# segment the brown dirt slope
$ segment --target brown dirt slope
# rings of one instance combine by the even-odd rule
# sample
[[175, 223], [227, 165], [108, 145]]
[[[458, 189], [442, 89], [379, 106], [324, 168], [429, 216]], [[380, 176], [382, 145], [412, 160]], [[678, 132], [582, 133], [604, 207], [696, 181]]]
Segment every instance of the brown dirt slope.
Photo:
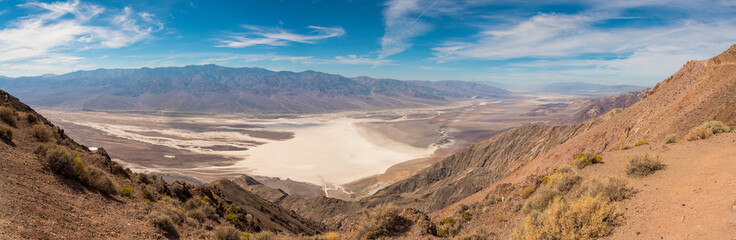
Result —
[[678, 138], [684, 138], [690, 129], [710, 120], [716, 120], [731, 124], [736, 120], [736, 95], [734, 91], [736, 87], [736, 44], [725, 52], [713, 58], [701, 61], [690, 61], [686, 64], [676, 73], [654, 87], [645, 98], [592, 129], [576, 136], [558, 147], [537, 158], [524, 168], [531, 172], [546, 169], [553, 166], [562, 164], [570, 160], [573, 154], [580, 152], [600, 152], [617, 150], [624, 146], [629, 146], [643, 139], [647, 139], [654, 144], [663, 144], [665, 135], [676, 134]]

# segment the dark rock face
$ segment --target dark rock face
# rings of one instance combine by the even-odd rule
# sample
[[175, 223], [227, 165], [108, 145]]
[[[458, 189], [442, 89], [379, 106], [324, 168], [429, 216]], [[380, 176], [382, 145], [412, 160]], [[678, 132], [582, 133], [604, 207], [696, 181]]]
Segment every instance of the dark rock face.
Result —
[[416, 81], [402, 81], [390, 79], [374, 79], [366, 77], [348, 78], [338, 75], [311, 71], [299, 72], [275, 72], [259, 68], [230, 68], [212, 65], [182, 67], [127, 69], [102, 69], [91, 71], [81, 71], [55, 76], [28, 77], [0, 79], [0, 87], [13, 92], [27, 102], [35, 105], [94, 110], [129, 110], [144, 111], [167, 110], [185, 112], [230, 113], [306, 113], [356, 109], [373, 109], [422, 106], [428, 104], [441, 104], [450, 102], [453, 98], [492, 97], [509, 97], [508, 91], [486, 85], [457, 81], [432, 82]]

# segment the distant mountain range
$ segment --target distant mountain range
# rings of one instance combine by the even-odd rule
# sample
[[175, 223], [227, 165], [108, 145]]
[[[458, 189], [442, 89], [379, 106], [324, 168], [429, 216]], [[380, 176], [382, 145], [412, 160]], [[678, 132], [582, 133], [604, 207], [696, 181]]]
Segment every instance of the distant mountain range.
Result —
[[600, 97], [614, 95], [624, 93], [640, 91], [649, 87], [633, 85], [609, 85], [589, 83], [579, 82], [558, 82], [556, 83], [548, 84], [539, 89], [540, 92], [556, 93], [580, 96], [589, 97]]
[[10, 92], [32, 105], [91, 110], [123, 110], [147, 111], [164, 110], [188, 112], [229, 113], [302, 113], [360, 109], [375, 109], [416, 107], [444, 104], [463, 99], [478, 98], [503, 98], [511, 96], [509, 91], [485, 84], [460, 81], [403, 81], [391, 79], [377, 79], [366, 77], [349, 78], [338, 75], [312, 71], [296, 72], [277, 72], [259, 68], [232, 68], [213, 65], [195, 65], [197, 66], [129, 69], [101, 69], [90, 71], [78, 71], [61, 75], [47, 75], [35, 77], [0, 78], [0, 88]]

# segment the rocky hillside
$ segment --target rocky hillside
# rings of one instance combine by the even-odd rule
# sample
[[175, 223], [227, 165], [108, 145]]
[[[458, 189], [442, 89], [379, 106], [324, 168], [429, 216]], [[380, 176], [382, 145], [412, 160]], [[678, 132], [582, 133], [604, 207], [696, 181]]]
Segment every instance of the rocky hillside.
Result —
[[0, 88], [10, 91], [32, 105], [92, 110], [122, 110], [151, 111], [162, 110], [186, 112], [227, 113], [307, 113], [359, 109], [375, 109], [416, 107], [445, 104], [458, 99], [504, 97], [510, 97], [508, 91], [486, 85], [457, 81], [432, 82], [418, 81], [402, 81], [390, 79], [375, 79], [366, 77], [348, 78], [338, 75], [311, 71], [299, 72], [276, 72], [258, 68], [230, 68], [213, 65], [178, 67], [130, 69], [102, 69], [90, 71], [80, 71], [59, 75], [0, 79]]
[[211, 238], [216, 234], [231, 232], [240, 235], [265, 231], [286, 234], [314, 235], [323, 231], [323, 227], [243, 189], [229, 180], [217, 181], [201, 187], [196, 187], [178, 182], [166, 183], [159, 177], [133, 173], [112, 161], [103, 149], [92, 151], [68, 138], [61, 129], [52, 124], [32, 109], [4, 91], [0, 91], [0, 153], [0, 239], [99, 239], [120, 238], [124, 239], [199, 238]]

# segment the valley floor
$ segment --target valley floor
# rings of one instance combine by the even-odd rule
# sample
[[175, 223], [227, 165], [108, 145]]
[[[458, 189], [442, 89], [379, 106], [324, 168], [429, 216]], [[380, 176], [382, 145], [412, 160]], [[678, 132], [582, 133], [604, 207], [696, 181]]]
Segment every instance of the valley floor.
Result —
[[458, 150], [509, 128], [531, 123], [543, 123], [564, 117], [574, 111], [573, 107], [565, 110], [535, 115], [526, 114], [541, 104], [563, 101], [570, 96], [554, 96], [537, 95], [511, 99], [494, 99], [459, 102], [453, 106], [376, 111], [357, 111], [304, 115], [288, 115], [240, 116], [157, 113], [108, 113], [51, 109], [39, 109], [41, 113], [60, 126], [81, 143], [91, 147], [103, 146], [114, 159], [136, 171], [153, 172], [164, 175], [170, 180], [182, 180], [194, 183], [201, 183], [224, 177], [234, 178], [244, 174], [266, 176], [305, 182], [324, 187], [329, 195], [343, 199], [356, 198], [370, 194], [388, 184], [408, 177]]

